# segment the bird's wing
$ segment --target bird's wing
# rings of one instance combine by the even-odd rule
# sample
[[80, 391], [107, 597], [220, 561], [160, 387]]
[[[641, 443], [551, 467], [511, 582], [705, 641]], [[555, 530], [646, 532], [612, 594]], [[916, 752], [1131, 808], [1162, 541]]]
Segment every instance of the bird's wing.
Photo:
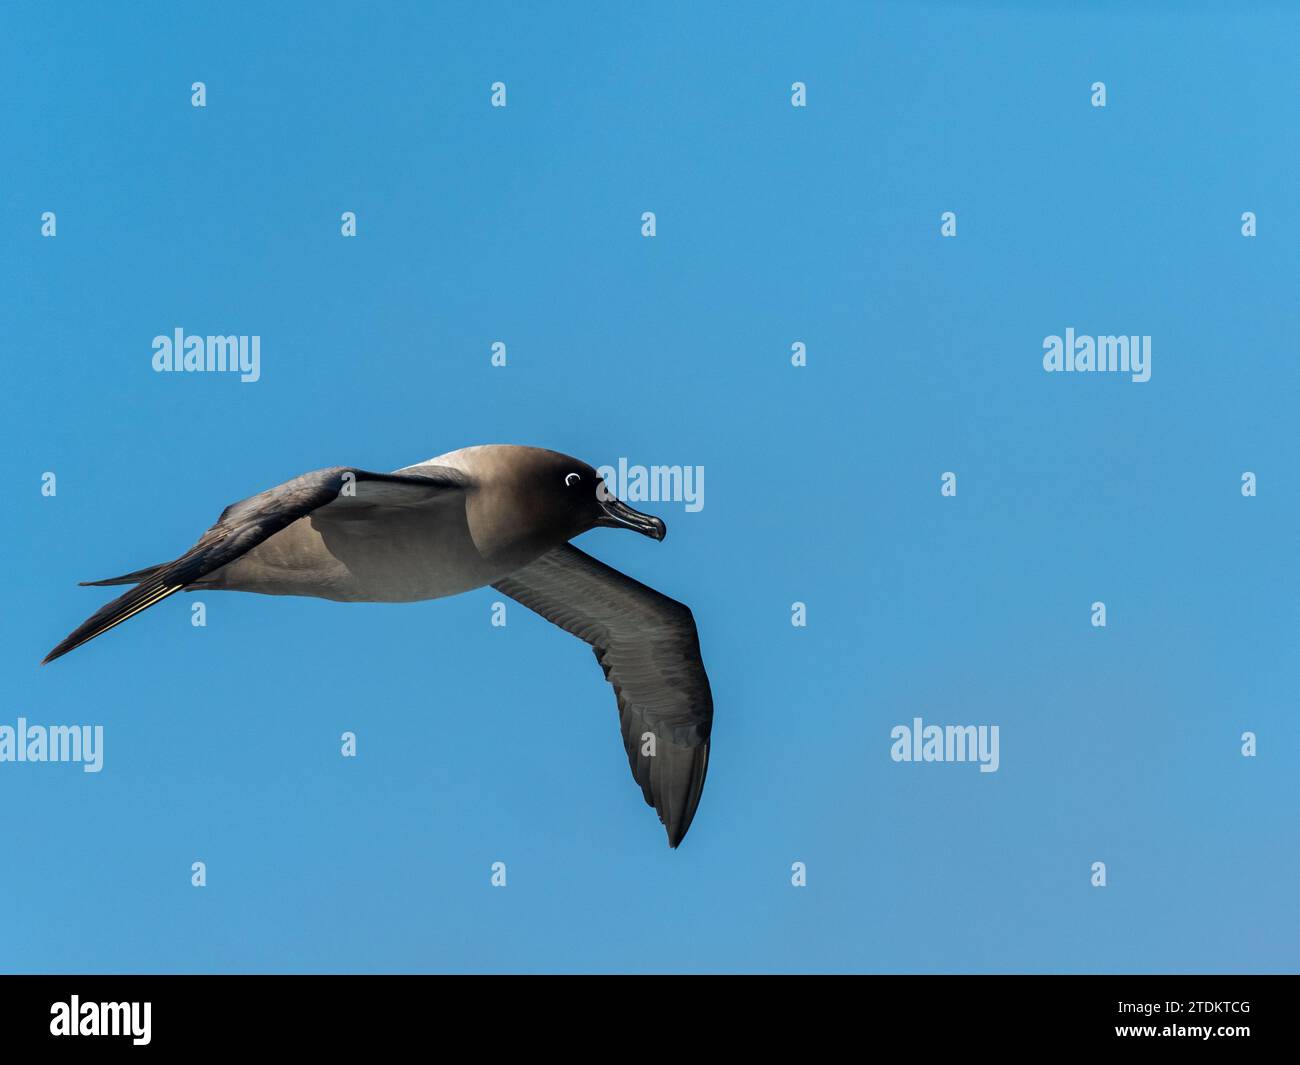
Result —
[[670, 847], [676, 847], [687, 832], [700, 800], [707, 769], [713, 709], [711, 691], [701, 657], [697, 632], [690, 608], [632, 579], [568, 544], [553, 550], [492, 586], [590, 645], [616, 693], [623, 739], [634, 778], [641, 787], [647, 804], [655, 808], [666, 829]]
[[305, 515], [328, 508], [329, 513], [376, 507], [418, 505], [466, 488], [466, 475], [447, 467], [427, 466], [400, 474], [378, 473], [345, 467], [333, 467], [308, 473], [227, 507], [216, 522], [190, 550], [176, 560], [97, 584], [138, 582], [133, 589], [102, 607], [53, 649], [43, 661], [50, 662], [234, 560]]

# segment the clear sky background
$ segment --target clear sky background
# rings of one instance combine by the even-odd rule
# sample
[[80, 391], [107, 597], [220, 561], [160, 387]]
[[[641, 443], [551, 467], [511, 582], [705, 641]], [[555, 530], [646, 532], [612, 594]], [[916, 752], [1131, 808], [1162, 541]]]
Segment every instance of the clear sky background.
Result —
[[[1300, 238], [1300, 14], [1230, 4], [228, 5], [5, 5], [0, 43], [0, 328], [5, 357], [2, 550], [7, 563], [0, 723], [103, 724], [106, 766], [0, 764], [0, 969], [7, 971], [1294, 971], [1297, 967], [1298, 710], [1297, 242]], [[234, 500], [326, 464], [391, 470], [463, 445], [536, 443], [592, 461], [703, 465], [705, 508], [644, 504], [669, 523], [666, 542], [600, 529], [579, 546], [694, 608], [717, 708], [708, 785], [691, 834], [675, 853], [627, 772], [612, 695], [588, 647], [519, 607], [491, 628], [492, 590], [416, 605], [358, 605], [210, 592], [207, 628], [190, 626], [191, 597], [177, 596], [47, 668], [39, 658], [112, 593], [75, 585], [177, 556]], [[918, 715], [930, 723], [1000, 725], [1001, 769], [892, 763], [889, 729]], [[175, 330], [262, 336], [262, 380], [151, 372], [151, 340]], [[1152, 335], [1152, 380], [1043, 373], [1042, 340], [1065, 331]], [[508, 888], [488, 885], [493, 861], [507, 862]], [[356, 211], [359, 236], [340, 237], [341, 212]], [[1240, 236], [1242, 211], [1257, 212], [1259, 237]], [[940, 498], [942, 472], [958, 473], [958, 497]], [[342, 731], [357, 732], [357, 758], [339, 756]], [[57, 212], [57, 238], [40, 237], [41, 212]], [[808, 107], [790, 106], [791, 82], [807, 82]], [[508, 107], [488, 106], [495, 80], [508, 84]], [[1259, 757], [1241, 757], [1243, 731], [1258, 733]], [[507, 343], [508, 367], [488, 365], [493, 341]], [[808, 603], [807, 629], [789, 624], [794, 600]], [[958, 237], [939, 237], [946, 210], [958, 212]], [[641, 212], [657, 212], [658, 236], [641, 237]], [[193, 861], [207, 862], [208, 887], [190, 886]], [[1108, 887], [1090, 886], [1092, 862], [1107, 863]], [[1107, 603], [1107, 628], [1090, 625], [1092, 601]], [[808, 367], [789, 365], [794, 341], [807, 343]]]

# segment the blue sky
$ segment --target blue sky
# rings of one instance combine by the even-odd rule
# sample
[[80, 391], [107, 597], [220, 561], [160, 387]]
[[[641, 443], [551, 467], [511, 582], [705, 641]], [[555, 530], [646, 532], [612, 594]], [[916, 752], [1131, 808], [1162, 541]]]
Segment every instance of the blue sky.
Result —
[[[3, 459], [8, 600], [0, 723], [103, 724], [105, 768], [0, 763], [0, 969], [7, 971], [827, 971], [964, 972], [1295, 971], [1298, 798], [1295, 341], [1300, 17], [1280, 7], [1034, 4], [503, 5], [7, 6], [0, 41], [0, 329], [7, 355]], [[539, 444], [592, 461], [703, 465], [705, 508], [646, 503], [670, 525], [665, 543], [598, 529], [579, 546], [694, 608], [717, 707], [708, 786], [691, 834], [675, 853], [626, 771], [612, 694], [587, 647], [518, 607], [491, 628], [492, 591], [400, 607], [208, 593], [205, 629], [180, 595], [47, 668], [40, 657], [108, 596], [76, 585], [179, 555], [232, 501], [326, 464], [387, 470], [486, 441]], [[174, 330], [261, 336], [262, 380], [151, 372], [151, 339]], [[1151, 335], [1152, 380], [1043, 372], [1042, 338], [1066, 331]], [[919, 716], [929, 723], [999, 725], [1001, 768], [891, 762], [889, 729]], [[342, 731], [357, 732], [359, 756], [339, 757]], [[340, 237], [341, 212], [357, 212], [358, 237]], [[941, 212], [957, 212], [958, 236], [940, 237]], [[508, 367], [489, 366], [492, 342], [507, 343]], [[958, 496], [940, 497], [942, 472], [958, 473]], [[1241, 237], [1241, 212], [1256, 212], [1259, 236]], [[808, 84], [808, 107], [790, 106], [792, 82]], [[791, 627], [793, 601], [808, 603], [808, 627]], [[193, 861], [207, 863], [208, 887], [189, 885]], [[57, 238], [40, 237], [43, 211], [57, 213]], [[1244, 730], [1258, 734], [1259, 756], [1241, 757]], [[510, 886], [488, 885], [498, 859]]]

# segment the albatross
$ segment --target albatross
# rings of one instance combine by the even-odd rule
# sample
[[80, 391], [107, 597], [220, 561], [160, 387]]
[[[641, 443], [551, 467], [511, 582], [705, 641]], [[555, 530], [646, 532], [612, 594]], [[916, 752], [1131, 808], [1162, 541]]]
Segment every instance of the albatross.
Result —
[[662, 542], [667, 531], [662, 519], [634, 510], [610, 493], [593, 467], [573, 457], [537, 447], [488, 445], [459, 449], [389, 474], [336, 466], [307, 473], [227, 507], [193, 547], [175, 559], [113, 578], [82, 583], [87, 586], [134, 585], [101, 608], [50, 651], [43, 662], [53, 661], [181, 590], [226, 590], [317, 597], [339, 601], [402, 602], [441, 598], [489, 585], [590, 645], [615, 693], [623, 742], [634, 779], [665, 828], [670, 848], [680, 845], [696, 813], [707, 772], [713, 705], [691, 609], [597, 560], [568, 542], [593, 528], [626, 528]]

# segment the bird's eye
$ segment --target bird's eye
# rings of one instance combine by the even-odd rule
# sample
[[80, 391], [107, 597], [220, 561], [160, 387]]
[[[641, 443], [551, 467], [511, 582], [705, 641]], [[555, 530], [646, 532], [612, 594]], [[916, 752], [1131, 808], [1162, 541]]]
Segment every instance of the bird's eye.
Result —
[[581, 478], [579, 474], [575, 472], [570, 472], [565, 477], [565, 483], [566, 487], [574, 484], [580, 482]]

